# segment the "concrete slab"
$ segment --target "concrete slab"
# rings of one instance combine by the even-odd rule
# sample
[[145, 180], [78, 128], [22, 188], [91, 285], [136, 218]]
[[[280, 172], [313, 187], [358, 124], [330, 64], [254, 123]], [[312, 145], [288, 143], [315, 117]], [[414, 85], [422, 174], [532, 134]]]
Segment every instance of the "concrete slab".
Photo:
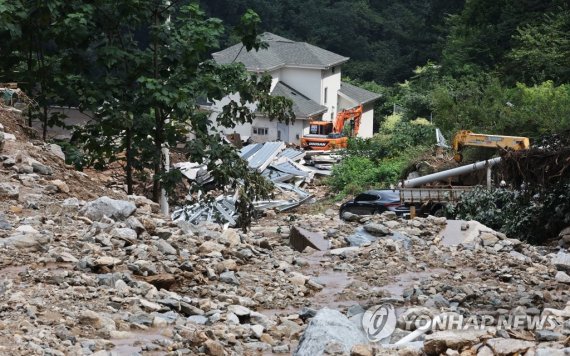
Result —
[[323, 236], [319, 233], [313, 232], [300, 227], [295, 227], [291, 228], [290, 237], [290, 243], [292, 247], [296, 250], [301, 252], [308, 246], [321, 251], [329, 250], [329, 241], [325, 240]]

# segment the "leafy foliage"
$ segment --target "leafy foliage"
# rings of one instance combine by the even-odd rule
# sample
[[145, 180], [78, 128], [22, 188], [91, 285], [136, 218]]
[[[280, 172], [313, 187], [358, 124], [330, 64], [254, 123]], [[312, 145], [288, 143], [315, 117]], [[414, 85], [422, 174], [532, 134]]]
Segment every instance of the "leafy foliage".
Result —
[[545, 190], [539, 189], [517, 191], [502, 189], [496, 189], [488, 190], [484, 188], [478, 188], [462, 196], [460, 202], [455, 206], [448, 205], [446, 213], [449, 217], [468, 220], [476, 220], [494, 229], [502, 231], [508, 236], [535, 243], [543, 243], [549, 238], [556, 237], [560, 230], [570, 224], [570, 184], [565, 183], [557, 185], [554, 189]]
[[[218, 128], [253, 122], [257, 111], [273, 119], [289, 122], [294, 118], [290, 100], [269, 95], [271, 77], [248, 73], [240, 63], [217, 65], [209, 54], [218, 48], [225, 29], [220, 19], [210, 18], [195, 4], [184, 5], [179, 2], [130, 0], [119, 2], [104, 0], [67, 2], [59, 0], [25, 2], [20, 0], [12, 2], [0, 1], [0, 32], [6, 39], [0, 44], [2, 69], [0, 79], [25, 82], [42, 110], [37, 116], [42, 118], [45, 127], [55, 124], [62, 125], [57, 115], [48, 115], [48, 107], [62, 100], [92, 114], [94, 121], [74, 134], [73, 143], [81, 142], [79, 149], [69, 145], [66, 149], [77, 166], [91, 165], [101, 169], [113, 161], [124, 161], [128, 194], [132, 194], [134, 174], [143, 177], [150, 171], [153, 185], [153, 199], [158, 200], [160, 189], [174, 186], [180, 172], [165, 173], [163, 166], [163, 149], [187, 143], [187, 152], [192, 161], [206, 163], [216, 180], [213, 188], [218, 190], [231, 189], [239, 191], [240, 220], [246, 225], [250, 223], [253, 199], [269, 194], [270, 188], [257, 173], [250, 172], [231, 146], [223, 144]], [[264, 45], [257, 36], [261, 19], [254, 11], [245, 11], [234, 31], [246, 50], [257, 50]], [[205, 99], [218, 101], [235, 93], [219, 115], [213, 116], [199, 109], [199, 103]], [[203, 187], [193, 186], [192, 192]]]
[[433, 139], [433, 126], [423, 118], [409, 122], [403, 121], [401, 116], [395, 115], [384, 120], [381, 132], [372, 138], [366, 139], [357, 138], [350, 139], [345, 158], [333, 168], [333, 172], [328, 183], [334, 190], [346, 194], [354, 194], [369, 188], [383, 188], [396, 184], [403, 171], [407, 167], [409, 160], [427, 148]]

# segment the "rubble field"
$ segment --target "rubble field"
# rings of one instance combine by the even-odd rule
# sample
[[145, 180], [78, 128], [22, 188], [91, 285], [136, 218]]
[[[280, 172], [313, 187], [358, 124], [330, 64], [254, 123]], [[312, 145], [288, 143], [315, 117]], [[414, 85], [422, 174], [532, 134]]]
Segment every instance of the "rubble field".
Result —
[[[347, 214], [342, 221], [334, 204], [318, 213], [306, 209], [279, 213], [271, 209], [246, 232], [207, 222], [197, 224], [160, 215], [156, 204], [141, 196], [129, 196], [104, 188], [93, 175], [71, 171], [57, 155], [57, 149], [41, 142], [6, 141], [1, 155], [0, 196], [0, 355], [269, 355], [273, 354], [398, 355], [567, 355], [570, 351], [570, 254], [563, 248], [532, 246], [492, 230], [474, 221], [459, 222], [433, 217], [404, 220], [390, 213], [365, 217]], [[557, 324], [547, 329], [489, 327], [482, 330], [432, 330], [406, 343], [395, 344], [418, 330], [416, 326], [406, 322], [413, 315], [437, 315], [443, 313], [468, 316], [489, 315], [552, 316]], [[394, 307], [398, 321], [392, 334], [379, 342], [369, 342], [361, 325], [367, 308], [388, 304]]]

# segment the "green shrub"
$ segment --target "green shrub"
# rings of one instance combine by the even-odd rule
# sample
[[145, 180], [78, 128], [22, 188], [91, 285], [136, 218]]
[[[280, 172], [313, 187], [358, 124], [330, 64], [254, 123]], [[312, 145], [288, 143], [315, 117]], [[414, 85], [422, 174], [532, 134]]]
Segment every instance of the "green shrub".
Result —
[[467, 193], [462, 196], [460, 201], [454, 206], [448, 204], [446, 214], [450, 217], [466, 220], [476, 220], [495, 230], [499, 230], [505, 225], [505, 221], [507, 217], [511, 202], [515, 200], [515, 195], [514, 191], [505, 189], [489, 189], [482, 187], [477, 187], [472, 191]]
[[411, 159], [426, 150], [428, 146], [434, 143], [433, 127], [426, 119], [419, 119], [412, 121], [402, 121], [402, 117], [398, 115], [392, 115], [385, 120], [382, 132], [369, 139], [356, 138], [350, 139], [343, 161], [334, 167], [332, 174], [327, 183], [337, 192], [341, 194], [355, 194], [370, 188], [382, 188], [397, 184], [400, 177]]
[[370, 159], [365, 157], [350, 156], [345, 158], [342, 162], [334, 166], [332, 175], [328, 180], [328, 184], [337, 192], [343, 192], [347, 194], [354, 194], [359, 192], [360, 190], [372, 187], [378, 180], [379, 167]]
[[559, 231], [570, 224], [570, 183], [558, 185], [548, 189], [540, 189], [521, 191], [515, 191], [504, 189], [491, 189], [477, 188], [471, 192], [464, 195], [456, 206], [448, 206], [446, 213], [448, 217], [467, 220], [476, 220], [494, 229], [504, 232], [507, 236], [535, 243], [541, 243], [550, 238], [556, 237]]
[[78, 147], [73, 144], [66, 141], [55, 141], [54, 143], [58, 144], [62, 149], [65, 155], [65, 164], [73, 165], [76, 169], [81, 171], [87, 164], [87, 159], [83, 151]]

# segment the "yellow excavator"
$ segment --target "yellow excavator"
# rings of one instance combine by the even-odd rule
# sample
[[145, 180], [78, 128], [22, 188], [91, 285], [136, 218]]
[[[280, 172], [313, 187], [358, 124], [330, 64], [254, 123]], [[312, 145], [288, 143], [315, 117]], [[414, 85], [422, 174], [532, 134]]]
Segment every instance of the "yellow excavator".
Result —
[[508, 148], [516, 151], [530, 148], [530, 142], [528, 137], [508, 136], [474, 133], [467, 130], [461, 130], [454, 137], [452, 145], [453, 151], [455, 152], [454, 157], [455, 161], [460, 162], [462, 161], [463, 157], [461, 153], [463, 147], [468, 146], [498, 148]]

